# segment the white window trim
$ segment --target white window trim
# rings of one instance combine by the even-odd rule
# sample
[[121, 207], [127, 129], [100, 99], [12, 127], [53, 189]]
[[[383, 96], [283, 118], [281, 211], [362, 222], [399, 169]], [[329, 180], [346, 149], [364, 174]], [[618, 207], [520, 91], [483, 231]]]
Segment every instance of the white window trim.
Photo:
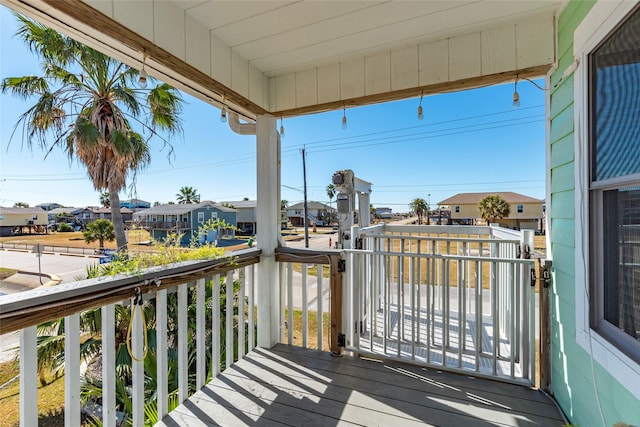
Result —
[[588, 149], [589, 145], [588, 112], [588, 55], [619, 23], [636, 6], [636, 2], [627, 1], [619, 2], [598, 1], [590, 11], [574, 33], [574, 56], [578, 62], [574, 76], [574, 131], [575, 153], [575, 298], [576, 326], [576, 342], [588, 353], [592, 354], [593, 359], [632, 394], [640, 400], [640, 365], [627, 356], [606, 339], [590, 328], [589, 323], [589, 170]]

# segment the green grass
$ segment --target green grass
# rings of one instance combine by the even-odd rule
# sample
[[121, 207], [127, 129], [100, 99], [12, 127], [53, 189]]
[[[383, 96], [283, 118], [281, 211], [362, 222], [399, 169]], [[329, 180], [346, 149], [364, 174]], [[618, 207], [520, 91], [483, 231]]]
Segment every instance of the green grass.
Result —
[[8, 268], [0, 267], [0, 280], [3, 280], [8, 277], [16, 273], [17, 271], [18, 270]]
[[[43, 387], [38, 384], [38, 407], [39, 421], [38, 425], [41, 427], [51, 427], [64, 425], [64, 376], [56, 378], [48, 375], [47, 380], [48, 384]], [[19, 390], [20, 386], [19, 381], [16, 381], [0, 391], [0, 427], [10, 427], [19, 426]], [[19, 373], [19, 367], [12, 362], [0, 363], [0, 383], [3, 384], [14, 377]]]

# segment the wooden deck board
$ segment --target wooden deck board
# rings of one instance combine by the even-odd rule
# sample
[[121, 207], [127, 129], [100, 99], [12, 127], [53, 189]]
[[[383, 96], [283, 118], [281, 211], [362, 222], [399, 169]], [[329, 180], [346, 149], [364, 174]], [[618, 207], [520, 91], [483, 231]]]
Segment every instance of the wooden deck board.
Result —
[[271, 349], [256, 349], [194, 395], [186, 402], [162, 420], [160, 426], [207, 426], [211, 425], [232, 426], [262, 425], [317, 426], [367, 426], [384, 425], [415, 426], [435, 425], [442, 426], [561, 426], [564, 421], [553, 403], [537, 391], [524, 387], [430, 370], [394, 363], [385, 363], [349, 357], [334, 358], [327, 353], [282, 345], [278, 345]]

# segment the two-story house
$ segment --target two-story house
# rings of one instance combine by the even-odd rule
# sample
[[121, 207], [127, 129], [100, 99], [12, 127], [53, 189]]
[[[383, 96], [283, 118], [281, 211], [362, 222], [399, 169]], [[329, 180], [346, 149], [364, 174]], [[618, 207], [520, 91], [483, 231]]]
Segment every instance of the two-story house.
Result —
[[[211, 201], [204, 201], [199, 203], [189, 204], [163, 204], [133, 213], [133, 221], [143, 228], [148, 229], [151, 238], [157, 241], [164, 241], [171, 233], [182, 235], [181, 244], [188, 245], [194, 237], [201, 243], [215, 241], [220, 236], [211, 231], [198, 236], [199, 229], [207, 222], [211, 220], [223, 220], [232, 227], [237, 227], [237, 211], [233, 209]], [[229, 237], [234, 237], [236, 232], [232, 229], [219, 230], [222, 236]]]

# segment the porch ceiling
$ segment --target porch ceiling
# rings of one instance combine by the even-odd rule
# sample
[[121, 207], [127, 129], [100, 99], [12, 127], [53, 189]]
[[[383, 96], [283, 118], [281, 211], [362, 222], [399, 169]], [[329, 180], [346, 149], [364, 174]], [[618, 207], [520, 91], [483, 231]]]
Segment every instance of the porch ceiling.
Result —
[[0, 0], [10, 7], [34, 17], [132, 65], [139, 66], [143, 50], [149, 53], [148, 66], [153, 74], [219, 106], [222, 99], [246, 117], [267, 112], [280, 116], [292, 115], [375, 102], [505, 81], [518, 75], [541, 75], [554, 60], [553, 39], [553, 17], [562, 0], [506, 1], [228, 1], [209, 0], [145, 1], [89, 0]]

